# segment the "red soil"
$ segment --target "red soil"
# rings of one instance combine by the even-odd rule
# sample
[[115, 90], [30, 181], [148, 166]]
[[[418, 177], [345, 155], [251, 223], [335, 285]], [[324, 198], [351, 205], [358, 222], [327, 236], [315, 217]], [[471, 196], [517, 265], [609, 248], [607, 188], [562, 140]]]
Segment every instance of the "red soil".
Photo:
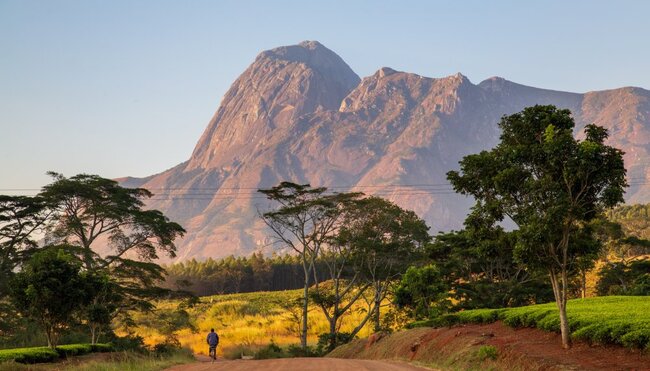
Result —
[[[429, 365], [448, 367], [459, 369], [471, 368], [475, 369], [492, 368], [507, 370], [517, 369], [526, 370], [650, 370], [650, 353], [637, 350], [631, 350], [620, 347], [592, 345], [582, 342], [575, 342], [573, 347], [568, 350], [562, 349], [560, 335], [532, 328], [513, 329], [499, 322], [485, 325], [465, 325], [441, 329], [422, 328], [401, 332], [382, 337], [374, 336], [337, 349], [329, 356], [346, 358], [391, 359], [405, 359]], [[498, 360], [481, 361], [474, 356], [481, 345], [492, 345], [498, 349]]]

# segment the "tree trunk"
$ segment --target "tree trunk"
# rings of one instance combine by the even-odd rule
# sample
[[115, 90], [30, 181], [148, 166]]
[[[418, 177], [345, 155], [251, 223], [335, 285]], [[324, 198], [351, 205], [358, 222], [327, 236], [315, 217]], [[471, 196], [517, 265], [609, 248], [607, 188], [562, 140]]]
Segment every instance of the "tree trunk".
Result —
[[559, 306], [560, 320], [560, 325], [562, 340], [562, 344], [564, 349], [570, 349], [572, 344], [571, 343], [570, 331], [566, 311], [566, 299], [564, 299], [562, 303], [561, 302]]
[[373, 317], [374, 325], [374, 331], [377, 332], [381, 331], [380, 315], [381, 299], [381, 289], [375, 289], [374, 304], [375, 305]]
[[338, 320], [338, 319], [335, 313], [329, 320], [330, 332], [329, 347], [329, 351], [331, 351], [336, 348], [337, 344], [337, 337], [336, 324]]
[[586, 298], [586, 284], [587, 286], [586, 279], [586, 270], [582, 269], [584, 270], [581, 270], [581, 296], [583, 299]]
[[571, 348], [571, 343], [570, 332], [566, 310], [567, 297], [566, 294], [566, 275], [562, 274], [561, 282], [560, 283], [557, 274], [552, 268], [549, 273], [557, 307], [558, 307], [560, 319], [560, 328], [563, 348], [567, 349]]
[[307, 332], [308, 328], [307, 324], [308, 316], [308, 293], [309, 287], [308, 278], [306, 278], [305, 282], [303, 295], [302, 322], [300, 338], [301, 344], [302, 349], [307, 349]]

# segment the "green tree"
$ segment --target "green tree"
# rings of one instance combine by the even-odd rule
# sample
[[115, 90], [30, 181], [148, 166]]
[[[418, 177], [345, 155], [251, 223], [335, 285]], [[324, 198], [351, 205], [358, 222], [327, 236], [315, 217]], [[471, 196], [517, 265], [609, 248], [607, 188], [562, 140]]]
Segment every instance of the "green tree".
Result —
[[[50, 226], [51, 238], [78, 245], [82, 248], [84, 266], [86, 270], [101, 269], [118, 262], [129, 252], [144, 260], [157, 259], [159, 251], [175, 258], [176, 247], [173, 240], [184, 235], [185, 231], [179, 224], [170, 221], [159, 210], [144, 210], [144, 200], [152, 196], [147, 189], [122, 187], [115, 181], [94, 175], [80, 174], [69, 178], [57, 173], [49, 172], [55, 180], [44, 187], [40, 195], [55, 210], [54, 223]], [[92, 249], [94, 243], [104, 236], [112, 253], [104, 258], [98, 256]]]
[[[53, 212], [47, 226], [49, 232], [45, 239], [67, 244], [69, 252], [79, 256], [84, 270], [110, 279], [99, 288], [91, 306], [86, 313], [93, 342], [111, 319], [120, 314], [128, 315], [128, 310], [151, 309], [151, 299], [167, 294], [167, 290], [160, 289], [157, 284], [164, 279], [164, 269], [150, 260], [158, 258], [159, 251], [174, 258], [176, 249], [174, 240], [186, 232], [179, 224], [172, 222], [158, 210], [144, 210], [144, 200], [153, 195], [145, 189], [121, 187], [117, 182], [94, 175], [81, 174], [68, 178], [56, 173], [49, 173], [55, 178], [53, 182], [45, 186], [39, 195]], [[111, 252], [105, 256], [95, 253], [94, 248], [106, 244]]]
[[22, 314], [38, 322], [42, 327], [46, 334], [48, 345], [53, 348], [57, 345], [61, 331], [68, 327], [76, 316], [92, 299], [92, 290], [88, 288], [93, 286], [96, 278], [91, 274], [82, 271], [79, 261], [71, 255], [65, 252], [68, 246], [52, 246], [36, 253], [26, 264], [22, 272], [17, 273], [12, 282], [11, 295], [15, 305]]
[[444, 280], [450, 285], [455, 309], [496, 308], [528, 305], [552, 300], [553, 296], [550, 285], [539, 272], [529, 269], [515, 260], [513, 254], [517, 240], [516, 232], [506, 232], [502, 227], [494, 225], [492, 221], [472, 212], [465, 222], [465, 230], [437, 234], [433, 244], [429, 245], [429, 257], [440, 269]]
[[503, 117], [499, 125], [502, 131], [500, 142], [494, 149], [465, 157], [460, 163], [460, 172], [450, 171], [447, 176], [456, 191], [476, 198], [476, 208], [498, 220], [508, 217], [518, 226], [518, 238], [514, 256], [529, 267], [543, 269], [549, 276], [560, 317], [563, 347], [568, 348], [572, 345], [566, 313], [570, 274], [576, 271], [581, 258], [592, 256], [597, 244], [575, 243], [578, 235], [587, 233], [585, 223], [600, 215], [605, 209], [621, 203], [626, 185], [623, 152], [604, 143], [608, 135], [606, 129], [595, 125], [587, 125], [584, 130], [585, 140], [578, 140], [573, 137], [574, 122], [569, 111], [550, 106], [534, 106], [512, 115]]
[[[421, 260], [424, 256], [424, 248], [430, 241], [429, 228], [424, 221], [412, 211], [403, 209], [394, 203], [379, 197], [367, 197], [356, 202], [346, 221], [338, 234], [338, 243], [344, 245], [350, 245], [356, 270], [360, 273], [361, 280], [372, 289], [363, 291], [364, 298], [368, 304], [368, 316], [363, 319], [352, 332], [352, 336], [356, 335], [363, 327], [368, 319], [372, 319], [375, 331], [381, 331], [380, 309], [384, 301], [407, 268]], [[370, 297], [365, 297], [366, 293], [370, 293]]]
[[300, 259], [304, 275], [301, 344], [302, 348], [306, 350], [307, 344], [309, 289], [311, 282], [317, 282], [316, 261], [321, 252], [321, 248], [330, 241], [336, 232], [342, 218], [342, 208], [351, 201], [359, 197], [359, 193], [326, 194], [327, 189], [323, 187], [314, 188], [307, 184], [301, 185], [289, 182], [282, 182], [277, 186], [267, 189], [260, 189], [259, 192], [263, 193], [268, 199], [275, 202], [277, 207], [271, 211], [263, 212], [260, 216], [272, 232], [277, 243], [296, 252]]
[[417, 267], [413, 266], [407, 269], [395, 291], [394, 301], [400, 307], [410, 309], [414, 318], [419, 319], [438, 316], [448, 309], [447, 297], [450, 287], [443, 279], [442, 275], [439, 268], [432, 264], [421, 267]]

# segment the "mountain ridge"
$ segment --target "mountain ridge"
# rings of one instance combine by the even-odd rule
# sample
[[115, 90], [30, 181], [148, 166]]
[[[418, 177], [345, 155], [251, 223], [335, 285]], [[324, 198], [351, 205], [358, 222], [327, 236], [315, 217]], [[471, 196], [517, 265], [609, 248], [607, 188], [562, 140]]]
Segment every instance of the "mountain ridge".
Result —
[[[625, 88], [583, 93], [573, 93], [531, 87], [493, 76], [475, 85], [461, 73], [439, 78], [432, 78], [384, 67], [362, 79], [335, 53], [316, 41], [306, 41], [299, 44], [276, 48], [259, 53], [253, 62], [232, 84], [187, 161], [160, 173], [142, 179], [126, 177], [120, 180], [124, 186], [142, 186], [157, 194], [148, 204], [184, 225], [189, 234], [179, 242], [179, 260], [245, 254], [257, 250], [270, 251], [268, 233], [256, 214], [269, 205], [254, 190], [275, 185], [284, 180], [329, 187], [342, 187], [382, 196], [416, 212], [432, 226], [432, 232], [459, 228], [472, 201], [454, 193], [446, 183], [445, 172], [456, 168], [464, 155], [492, 147], [499, 140], [497, 124], [501, 116], [516, 112], [533, 104], [552, 104], [573, 111], [578, 130], [591, 121], [606, 126], [612, 134], [611, 142], [628, 151], [626, 160], [631, 176], [647, 178], [645, 159], [650, 158], [650, 91], [639, 88]], [[629, 200], [650, 200], [650, 188], [643, 183], [629, 188]]]

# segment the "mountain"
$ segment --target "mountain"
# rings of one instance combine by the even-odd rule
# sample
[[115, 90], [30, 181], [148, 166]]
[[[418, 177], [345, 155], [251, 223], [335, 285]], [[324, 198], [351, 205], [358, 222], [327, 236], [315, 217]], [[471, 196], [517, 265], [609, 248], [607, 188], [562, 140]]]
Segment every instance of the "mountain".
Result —
[[255, 189], [273, 186], [284, 180], [328, 187], [337, 191], [356, 190], [385, 197], [415, 211], [429, 222], [433, 232], [460, 227], [472, 200], [454, 194], [445, 180], [445, 172], [457, 168], [459, 160], [465, 155], [492, 147], [498, 139], [497, 123], [501, 117], [535, 104], [552, 104], [572, 110], [577, 123], [577, 136], [584, 125], [592, 122], [607, 127], [612, 135], [611, 143], [624, 150], [632, 186], [626, 195], [631, 202], [650, 201], [650, 187], [645, 183], [650, 147], [650, 91], [638, 88], [625, 88], [581, 94], [533, 88], [494, 77], [475, 85], [461, 73], [441, 78], [429, 78], [384, 67], [362, 81], [339, 56], [316, 41], [307, 41], [262, 52], [231, 86], [197, 144], [189, 160], [162, 173], [144, 178], [121, 178], [122, 185], [133, 187], [140, 186], [156, 193], [147, 206], [159, 209], [189, 231], [179, 245], [179, 260], [247, 254], [260, 249], [269, 251], [271, 241], [257, 213], [269, 204]]

